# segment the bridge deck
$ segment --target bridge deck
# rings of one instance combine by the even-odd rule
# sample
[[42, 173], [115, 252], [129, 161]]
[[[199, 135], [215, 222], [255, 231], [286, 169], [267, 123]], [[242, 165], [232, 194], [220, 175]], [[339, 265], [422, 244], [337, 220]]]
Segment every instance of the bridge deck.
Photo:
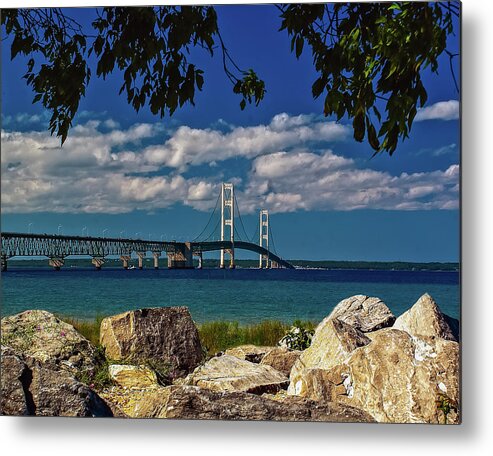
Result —
[[203, 252], [225, 249], [242, 249], [265, 255], [271, 260], [276, 262], [280, 267], [293, 268], [291, 264], [263, 247], [249, 242], [241, 241], [223, 241], [193, 242], [189, 243], [172, 241], [148, 241], [137, 239], [112, 238], [25, 233], [3, 232], [1, 236], [1, 253], [2, 259], [10, 258], [16, 256], [45, 256], [51, 258], [63, 258], [69, 256], [83, 256], [103, 257], [113, 255], [130, 255], [134, 253], [150, 252], [159, 253], [165, 252], [171, 254], [191, 249], [194, 254], [199, 254]]
[[265, 255], [271, 260], [279, 264], [279, 266], [291, 269], [295, 268], [291, 264], [277, 255], [258, 245], [249, 242], [241, 241], [234, 241], [234, 243], [230, 241], [209, 241], [207, 242], [202, 242], [192, 243], [192, 248], [194, 252], [198, 252], [213, 251], [223, 249], [233, 249], [231, 248], [246, 250]]

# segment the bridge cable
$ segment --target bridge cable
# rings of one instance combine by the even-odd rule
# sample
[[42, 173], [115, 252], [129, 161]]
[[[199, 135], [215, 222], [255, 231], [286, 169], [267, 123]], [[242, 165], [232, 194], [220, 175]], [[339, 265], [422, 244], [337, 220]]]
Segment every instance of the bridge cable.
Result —
[[216, 211], [219, 201], [221, 194], [219, 194], [217, 198], [215, 206], [213, 211], [206, 225], [200, 234], [191, 241], [194, 242], [198, 240], [204, 233], [208, 227]]
[[272, 249], [275, 254], [275, 255], [279, 256], [276, 249], [274, 239], [272, 232], [272, 230], [270, 224], [269, 225], [269, 237], [272, 242]]
[[[236, 208], [237, 208], [238, 216], [241, 225], [244, 233], [245, 234], [245, 238], [246, 240], [250, 240], [250, 238], [247, 233], [245, 229], [241, 215], [239, 208], [239, 206], [236, 198], [236, 194], [235, 193], [234, 197]], [[239, 237], [241, 238], [240, 235]]]
[[237, 240], [242, 241], [242, 240], [241, 236], [236, 227], [235, 225], [234, 229], [234, 233], [235, 232], [237, 236]]
[[254, 235], [253, 233], [253, 237], [250, 240], [251, 243], [257, 244], [259, 237], [259, 223], [256, 224], [256, 229]]
[[[219, 226], [221, 222], [221, 220], [219, 219], [215, 227], [209, 236], [202, 241], [203, 242], [209, 241], [210, 240], [215, 236], [216, 231]], [[217, 240], [215, 238], [211, 240]]]

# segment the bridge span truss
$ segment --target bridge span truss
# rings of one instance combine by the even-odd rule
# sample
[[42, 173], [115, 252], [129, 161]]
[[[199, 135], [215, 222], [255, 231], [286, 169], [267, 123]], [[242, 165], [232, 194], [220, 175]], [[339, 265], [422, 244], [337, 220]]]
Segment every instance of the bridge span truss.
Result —
[[130, 259], [133, 253], [137, 255], [139, 268], [143, 268], [143, 260], [150, 251], [154, 261], [154, 268], [158, 269], [160, 256], [164, 254], [168, 257], [168, 268], [193, 268], [193, 256], [198, 256], [200, 268], [202, 264], [202, 253], [206, 251], [244, 249], [270, 257], [272, 267], [294, 268], [291, 264], [259, 245], [243, 241], [178, 242], [174, 241], [148, 241], [136, 239], [73, 236], [23, 233], [3, 232], [1, 236], [1, 262], [3, 271], [7, 270], [7, 259], [14, 257], [36, 257], [43, 256], [49, 258], [49, 264], [57, 271], [63, 266], [65, 258], [69, 256], [90, 256], [95, 267], [100, 270], [108, 256], [120, 256], [124, 268], [128, 268]]

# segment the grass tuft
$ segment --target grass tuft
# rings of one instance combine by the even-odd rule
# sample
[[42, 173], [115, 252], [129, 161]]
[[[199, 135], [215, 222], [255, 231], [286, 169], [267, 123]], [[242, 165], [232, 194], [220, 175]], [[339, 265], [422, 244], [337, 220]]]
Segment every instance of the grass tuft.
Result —
[[59, 316], [57, 315], [60, 319], [71, 325], [81, 334], [87, 339], [94, 345], [97, 346], [99, 345], [100, 331], [100, 327], [102, 320], [106, 317], [102, 316], [98, 316], [93, 320], [82, 320], [69, 317]]
[[[199, 332], [202, 345], [210, 356], [216, 353], [238, 345], [251, 344], [259, 346], [275, 346], [278, 342], [290, 329], [291, 325], [275, 320], [267, 320], [256, 324], [242, 325], [235, 321], [218, 321], [208, 322], [198, 325]], [[314, 322], [296, 320], [292, 325], [314, 330], [315, 324]]]

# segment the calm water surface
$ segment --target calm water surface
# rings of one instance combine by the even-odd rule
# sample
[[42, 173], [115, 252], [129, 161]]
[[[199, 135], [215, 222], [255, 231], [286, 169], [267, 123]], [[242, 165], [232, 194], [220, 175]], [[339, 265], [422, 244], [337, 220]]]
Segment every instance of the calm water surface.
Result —
[[110, 315], [137, 308], [182, 305], [188, 306], [196, 322], [214, 320], [236, 320], [242, 323], [256, 322], [267, 319], [278, 319], [290, 323], [295, 319], [322, 320], [341, 299], [357, 294], [363, 294], [380, 297], [397, 316], [403, 313], [425, 292], [431, 294], [444, 312], [455, 318], [459, 318], [460, 306], [459, 274], [455, 272], [343, 270], [263, 270], [247, 269], [225, 270], [214, 269], [192, 270], [173, 270], [161, 269], [127, 270], [106, 268], [100, 271], [90, 268], [65, 268], [58, 272], [46, 268], [32, 269], [10, 269], [1, 276], [2, 303], [1, 316], [13, 314], [28, 309], [42, 309], [82, 319], [91, 319], [99, 315]]

